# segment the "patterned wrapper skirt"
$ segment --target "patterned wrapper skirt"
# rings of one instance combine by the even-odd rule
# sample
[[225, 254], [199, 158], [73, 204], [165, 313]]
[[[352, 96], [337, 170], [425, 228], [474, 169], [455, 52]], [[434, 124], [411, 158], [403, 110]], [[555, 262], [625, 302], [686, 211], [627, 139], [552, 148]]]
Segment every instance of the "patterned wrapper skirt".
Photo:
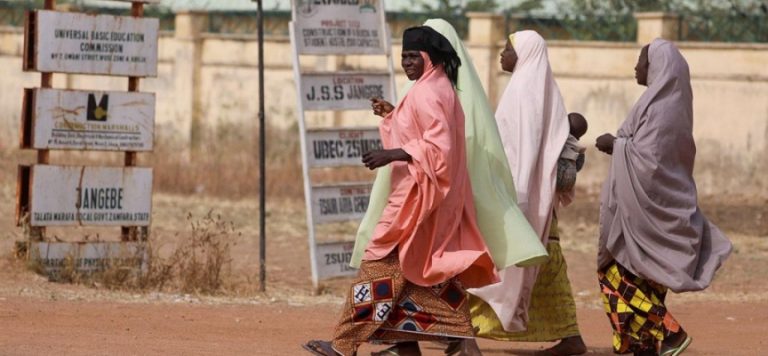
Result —
[[567, 276], [567, 266], [559, 242], [554, 237], [550, 237], [550, 241], [547, 245], [547, 249], [550, 259], [540, 269], [532, 291], [531, 302], [528, 311], [529, 320], [526, 331], [520, 332], [508, 332], [504, 330], [502, 325], [492, 308], [480, 298], [470, 295], [472, 322], [478, 329], [477, 336], [499, 340], [512, 341], [538, 342], [553, 341], [580, 334], [577, 323], [575, 302], [573, 297], [570, 283]]
[[467, 295], [456, 279], [430, 287], [417, 286], [407, 281], [402, 274], [397, 254], [393, 253], [383, 259], [374, 261], [363, 261], [357, 278], [350, 288], [341, 314], [341, 318], [334, 332], [333, 347], [341, 355], [354, 355], [359, 345], [364, 342], [380, 343], [406, 341], [438, 341], [450, 338], [474, 338], [470, 318]]
[[658, 352], [665, 337], [680, 331], [680, 325], [667, 310], [664, 304], [667, 288], [652, 281], [640, 278], [617, 263], [614, 262], [598, 272], [604, 306], [613, 329], [613, 346], [614, 352], [619, 354], [645, 351]]

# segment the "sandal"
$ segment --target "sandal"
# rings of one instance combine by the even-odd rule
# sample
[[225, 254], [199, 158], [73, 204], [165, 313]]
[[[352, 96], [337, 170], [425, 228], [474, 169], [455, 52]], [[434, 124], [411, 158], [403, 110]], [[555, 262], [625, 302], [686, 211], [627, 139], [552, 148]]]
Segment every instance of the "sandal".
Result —
[[302, 345], [304, 349], [316, 356], [335, 356], [340, 355], [332, 348], [331, 342], [319, 340], [312, 340]]
[[461, 351], [462, 341], [458, 339], [453, 339], [447, 342], [447, 346], [444, 351], [445, 356], [452, 356], [457, 354]]
[[461, 355], [483, 355], [475, 339], [460, 339], [456, 338], [448, 341], [447, 346], [443, 353], [448, 356]]
[[687, 347], [691, 344], [692, 340], [691, 336], [686, 336], [685, 340], [679, 345], [677, 347], [671, 348], [667, 350], [660, 354], [660, 356], [677, 356], [687, 349]]
[[585, 354], [588, 350], [583, 340], [580, 335], [562, 338], [559, 343], [549, 348], [538, 351], [533, 354], [536, 356], [568, 356]]
[[384, 350], [376, 352], [372, 352], [370, 356], [421, 356], [420, 350], [417, 343], [415, 348], [410, 347], [403, 347], [397, 344], [396, 344]]

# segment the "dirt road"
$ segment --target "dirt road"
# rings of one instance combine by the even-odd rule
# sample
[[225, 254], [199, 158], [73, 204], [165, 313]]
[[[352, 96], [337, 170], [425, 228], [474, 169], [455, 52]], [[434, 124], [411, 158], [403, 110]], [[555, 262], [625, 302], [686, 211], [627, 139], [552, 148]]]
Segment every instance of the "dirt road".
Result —
[[[0, 355], [304, 355], [299, 344], [312, 338], [328, 338], [331, 334], [348, 280], [329, 282], [320, 296], [312, 296], [302, 202], [272, 202], [268, 216], [268, 294], [255, 292], [258, 260], [256, 202], [251, 200], [231, 201], [157, 194], [153, 203], [153, 236], [157, 245], [171, 247], [186, 235], [188, 211], [198, 215], [213, 209], [232, 222], [242, 234], [234, 237], [231, 272], [227, 276], [228, 289], [219, 297], [179, 295], [172, 291], [139, 293], [109, 291], [97, 286], [68, 285], [49, 282], [26, 269], [24, 263], [10, 258], [13, 242], [21, 238], [21, 231], [12, 225], [9, 214], [0, 214], [0, 302]], [[768, 204], [763, 198], [705, 198], [702, 203], [704, 211], [733, 239], [735, 251], [709, 289], [703, 292], [668, 296], [669, 308], [695, 339], [688, 355], [768, 355], [768, 220]], [[595, 273], [595, 237], [597, 233], [597, 198], [586, 196], [561, 215], [562, 243], [578, 308], [580, 326], [592, 355], [610, 354], [610, 327], [600, 305]], [[546, 345], [501, 343], [482, 340], [480, 344], [486, 355], [527, 355]], [[12, 211], [12, 192], [6, 189], [0, 197], [0, 211]], [[441, 355], [440, 350], [431, 344], [423, 344], [425, 355]], [[57, 236], [68, 239], [77, 233], [69, 229]], [[369, 345], [361, 354], [372, 349]]]
[[[283, 303], [220, 305], [191, 304], [186, 301], [166, 303], [137, 303], [66, 301], [55, 301], [25, 298], [0, 298], [0, 355], [303, 355], [300, 343], [313, 338], [329, 337], [336, 315], [338, 304], [291, 305]], [[696, 302], [683, 305], [672, 303], [671, 309], [695, 339], [687, 355], [764, 355], [768, 353], [768, 338], [764, 335], [768, 327], [768, 302], [734, 303], [707, 303]], [[590, 350], [589, 355], [610, 355], [610, 328], [601, 310], [580, 308], [578, 312], [582, 332]], [[514, 344], [481, 340], [481, 347], [486, 355], [528, 355], [543, 345], [518, 343]], [[440, 351], [435, 344], [421, 344], [426, 355], [441, 355]], [[375, 349], [367, 346], [362, 351]]]

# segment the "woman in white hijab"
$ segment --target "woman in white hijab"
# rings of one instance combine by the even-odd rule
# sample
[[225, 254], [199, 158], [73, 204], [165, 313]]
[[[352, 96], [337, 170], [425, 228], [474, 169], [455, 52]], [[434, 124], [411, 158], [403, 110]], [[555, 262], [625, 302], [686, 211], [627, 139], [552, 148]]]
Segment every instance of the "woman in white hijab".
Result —
[[613, 345], [615, 353], [632, 352], [636, 355], [680, 355], [692, 340], [667, 310], [664, 301], [668, 288], [674, 292], [699, 291], [708, 287], [716, 271], [730, 254], [732, 245], [717, 227], [709, 222], [698, 207], [696, 186], [692, 176], [696, 149], [692, 134], [693, 118], [691, 85], [687, 62], [673, 43], [659, 38], [642, 49], [635, 71], [638, 84], [648, 87], [631, 110], [615, 137], [609, 133], [598, 137], [596, 146], [599, 150], [612, 155], [612, 164], [602, 192], [600, 215], [600, 237], [598, 255], [599, 279], [605, 307], [614, 330]]
[[539, 267], [511, 267], [503, 270], [501, 283], [468, 291], [479, 298], [470, 298], [473, 322], [479, 336], [498, 340], [540, 342], [561, 340], [558, 344], [546, 350], [547, 354], [560, 355], [576, 355], [586, 352], [586, 346], [581, 338], [576, 319], [576, 308], [567, 274], [567, 267], [560, 248], [556, 217], [556, 211], [561, 202], [556, 191], [557, 163], [569, 133], [567, 114], [559, 89], [552, 75], [545, 40], [536, 31], [520, 31], [511, 35], [501, 56], [502, 69], [513, 74], [501, 98], [496, 113], [496, 119], [517, 192], [519, 206], [541, 240], [546, 246], [551, 260]]

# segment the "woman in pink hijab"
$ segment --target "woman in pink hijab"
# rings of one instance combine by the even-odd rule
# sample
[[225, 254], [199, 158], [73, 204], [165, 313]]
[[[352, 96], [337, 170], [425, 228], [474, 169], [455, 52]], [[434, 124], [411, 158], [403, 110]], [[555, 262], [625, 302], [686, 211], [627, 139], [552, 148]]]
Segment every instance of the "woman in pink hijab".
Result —
[[678, 355], [686, 349], [692, 340], [666, 308], [665, 299], [668, 290], [679, 292], [703, 290], [709, 286], [715, 273], [731, 252], [732, 245], [717, 227], [709, 222], [698, 207], [696, 186], [692, 176], [696, 149], [692, 133], [693, 122], [692, 93], [687, 62], [672, 42], [657, 39], [642, 49], [635, 70], [638, 84], [648, 87], [631, 110], [615, 137], [609, 133], [598, 137], [596, 145], [599, 150], [612, 156], [611, 168], [602, 192], [600, 214], [600, 235], [598, 255], [599, 278], [605, 308], [614, 330], [613, 347], [616, 353], [633, 353], [637, 355]]
[[440, 341], [449, 338], [474, 338], [465, 287], [481, 287], [498, 281], [495, 266], [478, 228], [466, 160], [463, 110], [454, 89], [460, 64], [459, 58], [447, 39], [431, 28], [422, 26], [408, 29], [403, 34], [402, 66], [408, 78], [417, 81], [395, 108], [374, 100], [374, 111], [384, 117], [379, 127], [384, 149], [365, 153], [363, 163], [370, 169], [391, 165], [391, 188], [387, 203], [365, 252], [358, 277], [351, 287], [332, 341], [311, 341], [302, 346], [315, 355], [354, 355], [361, 342], [399, 342], [385, 354], [420, 355], [417, 341]]

